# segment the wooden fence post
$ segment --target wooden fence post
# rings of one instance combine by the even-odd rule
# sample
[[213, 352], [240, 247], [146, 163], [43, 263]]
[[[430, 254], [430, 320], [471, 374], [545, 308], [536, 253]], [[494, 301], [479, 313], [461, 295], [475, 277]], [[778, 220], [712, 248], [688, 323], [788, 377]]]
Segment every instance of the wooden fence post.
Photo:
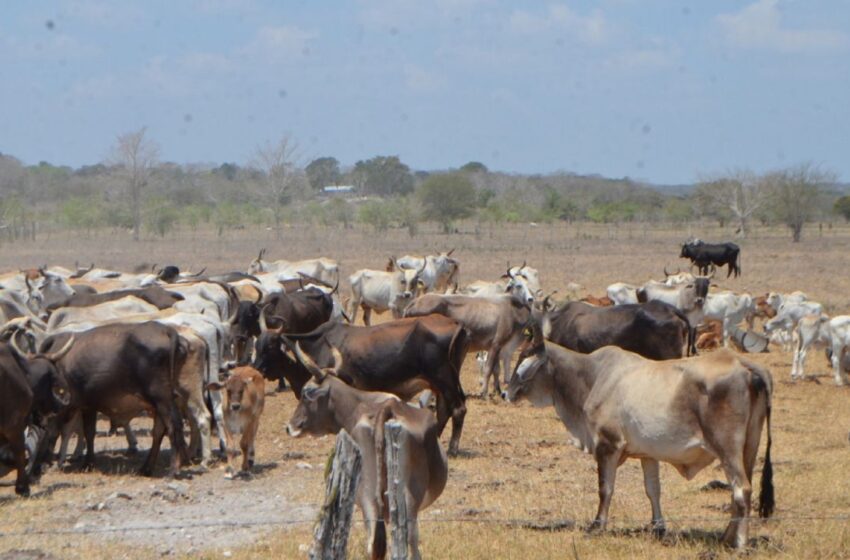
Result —
[[320, 518], [314, 530], [314, 543], [308, 556], [312, 560], [334, 560], [346, 558], [347, 545], [354, 509], [355, 493], [361, 474], [361, 454], [354, 440], [342, 429], [338, 435], [330, 469], [326, 476], [326, 491], [325, 500], [320, 513]]
[[406, 498], [402, 475], [402, 459], [405, 455], [404, 448], [407, 443], [401, 423], [396, 420], [390, 420], [385, 425], [386, 468], [389, 517], [392, 533], [391, 560], [408, 560], [408, 523]]

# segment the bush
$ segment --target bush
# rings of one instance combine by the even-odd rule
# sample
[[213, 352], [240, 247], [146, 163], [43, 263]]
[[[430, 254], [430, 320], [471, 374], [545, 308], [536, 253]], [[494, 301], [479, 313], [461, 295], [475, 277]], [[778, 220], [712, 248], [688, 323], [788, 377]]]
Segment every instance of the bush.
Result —
[[432, 175], [419, 186], [417, 193], [423, 207], [423, 218], [441, 223], [444, 233], [450, 232], [454, 221], [471, 215], [478, 201], [476, 190], [469, 178], [462, 174], [445, 174], [441, 175]]

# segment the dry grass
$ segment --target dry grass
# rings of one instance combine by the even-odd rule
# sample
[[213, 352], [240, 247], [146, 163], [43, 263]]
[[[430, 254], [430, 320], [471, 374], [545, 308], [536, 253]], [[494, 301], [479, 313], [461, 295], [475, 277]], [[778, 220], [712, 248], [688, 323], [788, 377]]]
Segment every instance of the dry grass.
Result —
[[[427, 558], [707, 558], [731, 556], [715, 543], [727, 520], [728, 491], [700, 491], [707, 482], [724, 477], [715, 465], [688, 482], [668, 466], [662, 468], [662, 504], [671, 534], [660, 542], [641, 529], [651, 517], [637, 460], [621, 467], [611, 511], [613, 531], [588, 537], [582, 530], [596, 511], [596, 478], [594, 460], [567, 445], [566, 432], [552, 410], [470, 399], [460, 458], [450, 460], [450, 478], [444, 495], [422, 515], [422, 552]], [[271, 242], [268, 232], [248, 232], [221, 241], [211, 236], [134, 245], [123, 239], [60, 239], [1, 248], [0, 269], [43, 263], [72, 264], [74, 260], [127, 269], [141, 261], [204, 266], [214, 270], [244, 269], [262, 245], [274, 256], [297, 258], [321, 254], [339, 259], [345, 275], [361, 267], [381, 268], [388, 255], [456, 246], [464, 280], [498, 277], [507, 261], [527, 261], [539, 269], [545, 288], [562, 288], [573, 280], [599, 295], [610, 281], [639, 281], [658, 276], [662, 267], [678, 265], [678, 243], [692, 233], [711, 240], [723, 237], [719, 232], [632, 228], [508, 226], [449, 236], [427, 234], [414, 239], [397, 232], [381, 236], [361, 231], [288, 229], [282, 244]], [[810, 356], [807, 371], [821, 374], [811, 381], [789, 383], [790, 355], [777, 352], [754, 357], [772, 370], [776, 384], [773, 425], [777, 520], [753, 523], [754, 557], [850, 558], [850, 521], [824, 518], [850, 515], [850, 481], [845, 472], [850, 424], [847, 389], [834, 387], [821, 354]], [[743, 277], [720, 285], [753, 292], [803, 290], [835, 312], [850, 311], [850, 287], [842, 269], [850, 242], [850, 231], [836, 228], [818, 238], [816, 229], [798, 246], [788, 242], [784, 231], [762, 231], [742, 244]], [[118, 458], [100, 461], [97, 473], [48, 473], [36, 490], [54, 489], [32, 500], [14, 499], [10, 485], [0, 488], [1, 531], [66, 528], [93, 516], [85, 506], [123, 488], [142, 494], [161, 482], [127, 474], [134, 464]], [[258, 461], [270, 466], [254, 480], [240, 485], [259, 501], [318, 504], [322, 496], [321, 466], [334, 441], [330, 438], [289, 440], [282, 430], [295, 405], [291, 393], [269, 396], [259, 434]], [[0, 549], [40, 548], [64, 558], [147, 558], [155, 553], [135, 540], [97, 535], [40, 535], [0, 537]], [[310, 523], [284, 528], [258, 528], [250, 542], [236, 547], [197, 548], [185, 556], [216, 558], [227, 548], [234, 558], [300, 558], [299, 546], [310, 542]], [[462, 374], [467, 393], [477, 390], [477, 374], [470, 358]], [[353, 558], [363, 558], [364, 533], [356, 526], [349, 549]], [[199, 493], [222, 475], [219, 470], [188, 482]], [[101, 437], [99, 445], [123, 448], [122, 439]], [[539, 529], [525, 528], [514, 520], [539, 524]], [[563, 521], [575, 522], [576, 528], [558, 528]], [[207, 519], [228, 516], [211, 510]], [[161, 506], [151, 499], [152, 510]]]

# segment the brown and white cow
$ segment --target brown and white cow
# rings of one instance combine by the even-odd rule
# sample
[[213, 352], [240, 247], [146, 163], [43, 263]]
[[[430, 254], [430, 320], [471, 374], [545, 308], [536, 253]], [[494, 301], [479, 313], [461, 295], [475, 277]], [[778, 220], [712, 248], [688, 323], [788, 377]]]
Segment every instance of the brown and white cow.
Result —
[[762, 428], [767, 420], [767, 445], [763, 471], [759, 510], [762, 517], [770, 516], [774, 508], [772, 476], [770, 422], [772, 378], [767, 370], [727, 349], [694, 358], [655, 362], [613, 346], [604, 347], [586, 356], [544, 341], [539, 327], [534, 326], [534, 339], [522, 352], [505, 396], [510, 403], [526, 398], [535, 406], [553, 405], [578, 447], [594, 456], [597, 462], [600, 502], [592, 529], [605, 529], [617, 469], [627, 458], [641, 459], [646, 492], [652, 505], [652, 526], [658, 532], [665, 530], [660, 501], [659, 461], [667, 462], [689, 480], [715, 460], [719, 460], [732, 488], [732, 518], [723, 536], [724, 544], [743, 548], [747, 543], [753, 476]]
[[387, 487], [384, 446], [384, 425], [389, 420], [396, 420], [401, 424], [406, 445], [401, 447], [401, 484], [405, 488], [408, 525], [408, 548], [412, 558], [419, 559], [418, 512], [433, 503], [441, 494], [447, 482], [448, 468], [446, 455], [439, 442], [439, 426], [433, 414], [427, 409], [415, 408], [404, 403], [396, 396], [388, 393], [357, 390], [335, 377], [335, 372], [343, 367], [341, 354], [333, 348], [335, 367], [322, 369], [295, 344], [296, 356], [314, 378], [304, 386], [299, 404], [287, 426], [287, 432], [295, 438], [305, 434], [316, 436], [336, 433], [343, 429], [353, 438], [361, 453], [363, 469], [356, 497], [369, 530], [368, 553], [372, 559], [384, 558], [386, 553], [386, 525], [390, 519], [385, 494]]
[[260, 372], [249, 366], [241, 366], [233, 369], [230, 375], [223, 383], [215, 382], [206, 385], [211, 390], [225, 392], [224, 427], [227, 461], [226, 478], [233, 478], [233, 463], [237, 454], [237, 436], [241, 436], [238, 443], [242, 456], [240, 474], [248, 475], [254, 464], [255, 452], [255, 439], [264, 405], [264, 378]]

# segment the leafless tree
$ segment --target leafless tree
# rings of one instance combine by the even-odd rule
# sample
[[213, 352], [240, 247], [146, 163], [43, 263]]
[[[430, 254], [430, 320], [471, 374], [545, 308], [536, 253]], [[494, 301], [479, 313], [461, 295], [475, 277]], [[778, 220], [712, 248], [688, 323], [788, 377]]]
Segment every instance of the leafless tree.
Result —
[[812, 163], [804, 163], [797, 166], [773, 172], [766, 175], [764, 180], [771, 193], [771, 204], [776, 217], [791, 230], [794, 243], [800, 241], [803, 227], [806, 222], [813, 218], [819, 206], [820, 200], [826, 189], [836, 183], [836, 176], [831, 172], [822, 170]]
[[298, 144], [289, 135], [285, 135], [275, 143], [267, 142], [264, 146], [257, 148], [255, 155], [255, 166], [264, 173], [262, 194], [272, 212], [274, 219], [277, 239], [281, 239], [281, 227], [283, 208], [292, 197], [298, 180]]
[[119, 167], [127, 182], [131, 209], [133, 228], [133, 240], [138, 241], [140, 237], [141, 219], [141, 191], [148, 183], [152, 170], [156, 164], [159, 152], [159, 147], [155, 142], [146, 137], [146, 126], [141, 129], [123, 134], [118, 136], [113, 149], [112, 162]]
[[697, 190], [697, 200], [705, 207], [723, 212], [729, 212], [738, 224], [736, 233], [742, 237], [748, 237], [750, 220], [754, 214], [766, 205], [769, 199], [770, 190], [765, 182], [750, 171], [739, 170], [731, 173], [724, 177], [705, 180], [701, 182]]

